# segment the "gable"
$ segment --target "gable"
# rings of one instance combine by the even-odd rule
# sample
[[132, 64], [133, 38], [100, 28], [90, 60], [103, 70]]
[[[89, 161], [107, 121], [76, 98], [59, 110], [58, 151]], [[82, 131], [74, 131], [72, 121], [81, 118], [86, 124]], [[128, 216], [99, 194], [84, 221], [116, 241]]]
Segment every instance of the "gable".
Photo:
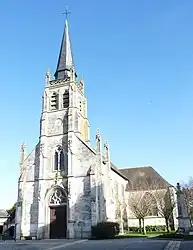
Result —
[[120, 172], [127, 177], [128, 181], [128, 183], [126, 187], [126, 191], [137, 190], [141, 189], [145, 190], [152, 189], [161, 189], [173, 186], [170, 184], [150, 166], [146, 166], [148, 167], [143, 167], [129, 168], [119, 169]]
[[39, 144], [37, 144], [35, 148], [32, 151], [27, 157], [23, 163], [22, 170], [22, 172], [19, 180], [22, 181], [34, 181], [34, 180], [38, 175], [39, 157]]

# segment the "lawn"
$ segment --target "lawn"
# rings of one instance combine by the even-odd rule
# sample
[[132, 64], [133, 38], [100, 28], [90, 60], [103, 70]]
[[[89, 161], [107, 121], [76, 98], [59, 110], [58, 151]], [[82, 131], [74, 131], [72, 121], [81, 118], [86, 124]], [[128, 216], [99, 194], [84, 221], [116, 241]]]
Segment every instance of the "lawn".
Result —
[[119, 239], [124, 238], [137, 238], [144, 237], [142, 238], [146, 237], [145, 238], [157, 237], [164, 234], [162, 233], [164, 232], [149, 232], [145, 234], [137, 233], [128, 233], [121, 235], [117, 235], [116, 238], [121, 238]]
[[187, 235], [177, 234], [174, 232], [167, 233], [165, 232], [150, 232], [148, 233], [144, 235], [145, 234], [135, 233], [129, 233], [121, 235], [116, 236], [117, 239], [126, 238], [139, 238], [141, 237], [159, 239], [170, 239], [183, 240], [187, 241], [189, 240], [193, 240], [193, 235]]
[[186, 241], [191, 240], [192, 242], [193, 238], [193, 235], [184, 234], [186, 235], [180, 234], [178, 234], [174, 232], [172, 233], [165, 233], [156, 237], [158, 240], [159, 238], [166, 239], [175, 239], [184, 240]]

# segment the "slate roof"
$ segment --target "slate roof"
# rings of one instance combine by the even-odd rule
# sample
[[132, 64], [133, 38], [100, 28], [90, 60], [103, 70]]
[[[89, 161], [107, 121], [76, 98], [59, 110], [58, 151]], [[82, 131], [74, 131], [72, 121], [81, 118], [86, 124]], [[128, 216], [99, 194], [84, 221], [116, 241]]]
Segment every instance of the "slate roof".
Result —
[[0, 218], [4, 218], [8, 217], [8, 214], [6, 210], [2, 209], [0, 209]]
[[153, 189], [161, 189], [171, 187], [172, 185], [168, 183], [165, 179], [150, 166], [145, 166], [147, 167], [143, 167], [127, 168], [119, 169], [119, 172], [126, 176], [128, 180], [128, 183], [126, 187], [126, 191], [136, 190], [140, 190], [140, 189], [144, 190]]
[[74, 62], [72, 52], [71, 43], [68, 28], [68, 24], [66, 19], [66, 21], [63, 36], [60, 50], [57, 67], [55, 74], [55, 78], [56, 80], [65, 78], [65, 71], [68, 70], [69, 70], [74, 67]]
[[115, 166], [111, 161], [111, 169], [119, 175], [126, 180], [129, 179], [123, 174], [125, 173], [123, 173], [116, 167]]

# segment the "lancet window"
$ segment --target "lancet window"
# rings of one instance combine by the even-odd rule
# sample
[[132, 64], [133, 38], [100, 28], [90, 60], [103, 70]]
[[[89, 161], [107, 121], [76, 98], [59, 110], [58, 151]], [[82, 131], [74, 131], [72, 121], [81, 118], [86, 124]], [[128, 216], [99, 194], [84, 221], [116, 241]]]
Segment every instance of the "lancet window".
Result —
[[64, 157], [65, 157], [64, 155], [64, 151], [61, 146], [58, 146], [55, 152], [54, 159], [54, 170], [60, 171], [64, 171], [65, 170]]

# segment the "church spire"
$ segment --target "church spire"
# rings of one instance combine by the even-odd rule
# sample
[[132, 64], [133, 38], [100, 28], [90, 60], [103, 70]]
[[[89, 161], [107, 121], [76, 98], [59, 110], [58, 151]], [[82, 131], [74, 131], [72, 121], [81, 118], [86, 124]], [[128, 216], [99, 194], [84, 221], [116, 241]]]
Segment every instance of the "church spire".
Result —
[[71, 44], [69, 35], [68, 24], [67, 19], [66, 19], [63, 36], [61, 45], [60, 52], [58, 60], [57, 68], [54, 76], [56, 80], [61, 79], [65, 79], [66, 77], [70, 77], [72, 73], [76, 78], [76, 73], [75, 71], [73, 58]]

